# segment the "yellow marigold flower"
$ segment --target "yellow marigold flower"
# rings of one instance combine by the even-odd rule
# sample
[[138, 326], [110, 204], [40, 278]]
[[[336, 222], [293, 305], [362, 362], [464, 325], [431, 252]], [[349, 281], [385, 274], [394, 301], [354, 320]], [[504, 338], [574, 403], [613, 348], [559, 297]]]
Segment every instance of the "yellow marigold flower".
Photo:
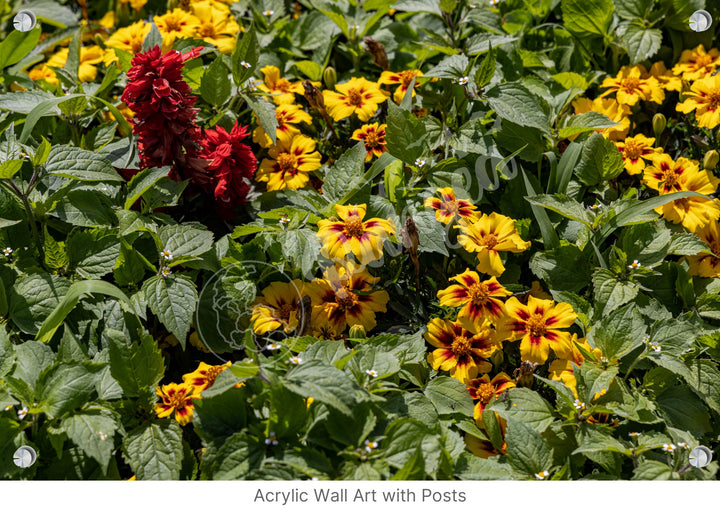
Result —
[[[675, 76], [672, 72], [667, 69], [662, 61], [658, 61], [651, 66], [649, 73], [644, 76], [643, 78], [650, 76], [654, 77], [662, 88], [669, 91], [676, 91], [680, 92], [682, 88], [682, 82], [680, 78]], [[645, 69], [641, 65], [637, 65], [642, 69]]]
[[47, 66], [47, 64], [42, 64], [37, 66], [36, 66], [28, 72], [28, 76], [29, 76], [31, 80], [36, 81], [43, 80], [47, 82], [56, 86], [59, 86], [59, 81], [54, 71]]
[[179, 8], [176, 8], [162, 16], [154, 16], [154, 21], [163, 38], [163, 52], [170, 50], [176, 39], [186, 39], [193, 38], [196, 34], [200, 26], [200, 22], [197, 17]]
[[665, 95], [657, 80], [651, 76], [644, 78], [641, 77], [645, 70], [637, 66], [629, 67], [624, 65], [615, 78], [606, 78], [601, 85], [602, 88], [609, 88], [599, 97], [604, 97], [614, 92], [616, 99], [619, 104], [632, 106], [640, 100], [655, 102], [659, 104], [663, 102]]
[[109, 37], [105, 43], [107, 47], [128, 51], [134, 54], [141, 52], [143, 43], [147, 35], [152, 28], [152, 24], [140, 20], [127, 27], [120, 28]]
[[239, 31], [239, 26], [232, 16], [228, 7], [224, 4], [215, 4], [208, 1], [203, 1], [191, 4], [192, 12], [198, 19], [200, 24], [196, 34], [205, 41], [214, 45], [224, 54], [231, 54], [234, 48], [236, 36]]
[[102, 26], [109, 30], [114, 29], [116, 19], [114, 11], [108, 11], [97, 23]]
[[194, 387], [184, 384], [171, 383], [164, 386], [158, 386], [156, 389], [157, 396], [161, 398], [161, 402], [155, 404], [154, 409], [158, 418], [162, 418], [169, 417], [174, 411], [176, 419], [182, 426], [192, 421], [193, 417], [193, 404], [192, 399], [200, 397], [195, 392]]
[[[86, 47], [81, 47], [80, 52], [80, 62], [78, 72], [78, 76], [81, 82], [88, 82], [92, 81], [96, 78], [97, 72], [96, 65], [103, 61], [104, 51], [98, 45]], [[69, 48], [63, 48], [55, 54], [48, 60], [47, 65], [52, 67], [61, 68], [66, 64], [69, 52]]]
[[482, 419], [482, 415], [486, 406], [492, 401], [496, 400], [501, 394], [515, 387], [515, 383], [505, 372], [500, 372], [492, 379], [486, 374], [479, 378], [474, 379], [467, 382], [467, 389], [471, 396], [476, 402], [474, 409], [473, 416], [477, 426], [482, 429], [484, 426]]
[[720, 225], [717, 220], [713, 220], [703, 227], [697, 232], [697, 236], [704, 241], [705, 241], [710, 249], [710, 252], [704, 252], [687, 258], [689, 265], [689, 273], [694, 276], [698, 276], [711, 278], [716, 277], [720, 277]]
[[711, 74], [720, 64], [720, 51], [713, 49], [707, 52], [702, 44], [692, 50], [683, 50], [679, 61], [672, 69], [673, 74], [677, 76], [682, 76], [682, 80], [691, 81], [702, 79]]
[[503, 314], [504, 305], [501, 299], [512, 294], [499, 283], [494, 276], [487, 280], [481, 282], [477, 273], [468, 269], [464, 272], [449, 279], [458, 283], [438, 292], [437, 295], [441, 305], [452, 307], [462, 307], [458, 315], [458, 321], [470, 321], [479, 326], [486, 319], [492, 322], [497, 322]]
[[427, 359], [430, 366], [434, 369], [448, 371], [452, 377], [465, 383], [491, 370], [492, 366], [488, 359], [498, 350], [500, 345], [494, 329], [489, 326], [480, 326], [474, 325], [469, 322], [449, 321], [434, 317], [427, 325], [427, 331], [424, 336], [427, 342], [437, 349], [430, 352]]
[[457, 240], [467, 251], [478, 254], [478, 262], [477, 270], [488, 275], [499, 276], [506, 271], [498, 252], [506, 251], [516, 253], [522, 252], [532, 244], [521, 239], [514, 226], [515, 220], [499, 214], [493, 213], [489, 215], [483, 215], [476, 221], [471, 223], [461, 220], [458, 227], [462, 231]]
[[302, 307], [301, 300], [305, 289], [302, 281], [296, 279], [289, 283], [281, 282], [273, 282], [262, 291], [262, 296], [257, 297], [253, 303], [251, 321], [253, 325], [253, 329], [256, 334], [264, 334], [280, 328], [286, 333], [294, 332], [298, 327], [299, 322], [305, 318], [309, 318], [311, 314], [302, 314]]
[[573, 101], [572, 105], [576, 114], [592, 111], [604, 114], [613, 121], [619, 124], [609, 128], [595, 130], [610, 140], [623, 140], [626, 136], [630, 126], [630, 118], [631, 111], [629, 105], [620, 104], [614, 99], [602, 98], [598, 97], [592, 101], [586, 98], [581, 98]]
[[367, 162], [371, 160], [374, 155], [378, 157], [387, 151], [386, 146], [386, 132], [387, 124], [382, 124], [374, 123], [372, 124], [365, 124], [359, 129], [355, 130], [351, 138], [364, 143], [367, 153], [365, 160]]
[[691, 85], [691, 89], [685, 101], [677, 104], [676, 110], [686, 114], [695, 111], [695, 116], [699, 127], [714, 128], [720, 124], [720, 76], [716, 75], [704, 78], [696, 81]]
[[549, 370], [549, 379], [561, 382], [573, 391], [576, 398], [578, 397], [576, 386], [576, 379], [574, 373], [573, 365], [579, 366], [585, 361], [584, 357], [577, 347], [581, 347], [599, 359], [603, 356], [599, 348], [594, 349], [587, 343], [586, 338], [578, 338], [577, 334], [573, 334], [571, 341], [572, 345], [570, 349], [560, 350], [560, 354], [556, 351], [557, 358], [550, 363]]
[[381, 258], [383, 240], [389, 236], [395, 234], [395, 227], [392, 221], [378, 218], [373, 218], [363, 221], [366, 213], [366, 204], [356, 205], [350, 205], [346, 206], [336, 205], [335, 208], [339, 221], [325, 219], [318, 222], [318, 236], [322, 242], [321, 252], [325, 257], [336, 260], [344, 260], [351, 252], [359, 263], [365, 264]]
[[438, 189], [439, 198], [433, 197], [426, 198], [423, 206], [435, 209], [435, 214], [436, 220], [444, 224], [448, 224], [456, 217], [463, 219], [467, 219], [472, 222], [476, 221], [480, 214], [476, 211], [477, 207], [468, 199], [456, 199], [456, 195], [452, 187], [445, 187]]
[[188, 386], [192, 386], [196, 393], [202, 392], [213, 385], [219, 373], [228, 368], [232, 364], [229, 360], [226, 364], [212, 366], [200, 361], [200, 364], [196, 370], [190, 373], [183, 375], [183, 383]]
[[386, 306], [389, 299], [388, 293], [383, 290], [375, 290], [375, 285], [379, 279], [374, 277], [366, 271], [358, 271], [354, 264], [349, 263], [344, 266], [336, 265], [325, 270], [322, 279], [315, 279], [306, 286], [306, 291], [310, 295], [313, 308], [311, 321], [314, 329], [325, 329], [321, 331], [331, 336], [339, 336], [348, 326], [361, 325], [368, 331], [372, 330], [376, 325], [375, 312], [386, 312]]
[[[653, 165], [646, 167], [642, 181], [650, 188], [656, 190], [661, 194], [685, 191], [692, 191], [702, 194], [709, 195], [713, 193], [720, 181], [707, 170], [699, 170], [698, 162], [681, 157], [674, 162], [668, 154], [662, 154], [653, 160]], [[717, 201], [694, 196], [676, 200], [655, 209], [656, 213], [661, 213], [664, 218], [672, 222], [681, 224], [686, 228], [693, 232], [720, 217], [720, 206]]]
[[505, 302], [506, 318], [500, 323], [499, 332], [502, 336], [508, 335], [508, 339], [514, 341], [520, 339], [521, 360], [544, 364], [548, 359], [550, 347], [558, 354], [567, 354], [567, 350], [572, 346], [570, 333], [557, 330], [566, 328], [572, 325], [577, 317], [570, 305], [564, 302], [555, 305], [555, 301], [537, 299], [529, 295], [527, 305], [522, 304], [517, 298], [513, 297]]
[[148, 0], [119, 0], [119, 4], [123, 5], [124, 4], [129, 4], [135, 11], [139, 11], [140, 10], [144, 7]]
[[641, 134], [639, 134], [634, 137], [627, 137], [624, 142], [617, 142], [615, 143], [623, 158], [625, 169], [629, 174], [634, 175], [641, 174], [645, 166], [645, 160], [650, 160], [662, 152], [662, 148], [654, 148], [652, 145], [656, 139], [646, 137]]
[[337, 92], [327, 90], [323, 91], [325, 105], [330, 116], [337, 121], [341, 120], [350, 116], [355, 113], [362, 122], [366, 122], [378, 111], [378, 105], [386, 100], [385, 95], [381, 92], [376, 83], [367, 80], [363, 78], [353, 78], [344, 83], [336, 85]]
[[[401, 85], [395, 90], [393, 97], [394, 101], [398, 104], [401, 103], [413, 78], [422, 76], [424, 74], [419, 70], [408, 70], [397, 73], [389, 71], [384, 71], [378, 81], [379, 84], [397, 84]], [[415, 96], [415, 92], [413, 88], [412, 95], [413, 99]]]
[[[304, 88], [300, 82], [292, 83], [284, 78], [280, 77], [280, 71], [276, 66], [268, 65], [259, 70], [264, 74], [264, 82], [257, 85], [259, 89], [267, 93], [272, 95], [271, 99], [277, 104], [295, 104], [295, 94], [304, 95]], [[320, 83], [313, 83], [315, 85], [319, 87]]]
[[[302, 110], [301, 106], [289, 104], [282, 104], [276, 107], [275, 113], [275, 117], [278, 123], [276, 131], [276, 141], [288, 142], [300, 132], [294, 125], [302, 123], [312, 124], [312, 119], [310, 115]], [[272, 141], [263, 128], [259, 125], [253, 132], [253, 141], [264, 147], [271, 147]]]
[[263, 159], [256, 176], [256, 180], [267, 182], [268, 191], [288, 189], [296, 190], [305, 186], [309, 181], [308, 173], [321, 167], [321, 156], [319, 152], [315, 151], [316, 141], [297, 133], [290, 141], [277, 140], [277, 145], [273, 146], [269, 152], [270, 158]]

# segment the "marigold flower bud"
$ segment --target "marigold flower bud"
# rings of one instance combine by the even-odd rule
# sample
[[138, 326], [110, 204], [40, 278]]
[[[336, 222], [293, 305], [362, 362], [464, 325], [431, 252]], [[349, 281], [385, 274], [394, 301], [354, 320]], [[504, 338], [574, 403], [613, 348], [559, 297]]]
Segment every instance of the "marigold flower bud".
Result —
[[336, 71], [333, 67], [329, 66], [324, 70], [323, 76], [323, 80], [327, 89], [334, 90], [337, 80], [337, 75]]
[[365, 37], [364, 41], [367, 47], [367, 51], [371, 53], [373, 61], [376, 65], [384, 70], [389, 70], [389, 64], [387, 55], [384, 46], [380, 43], [370, 37]]
[[715, 150], [709, 150], [705, 155], [703, 161], [703, 169], [713, 170], [717, 166], [720, 159], [720, 154]]
[[311, 82], [306, 80], [302, 84], [304, 88], [304, 94], [311, 108], [319, 110], [324, 112], [325, 108], [324, 103], [324, 99], [322, 94]]
[[364, 326], [360, 324], [355, 324], [350, 328], [349, 333], [349, 337], [352, 339], [362, 339], [367, 337], [366, 330]]
[[662, 134], [665, 129], [667, 124], [667, 119], [662, 113], [658, 113], [654, 115], [652, 120], [652, 124], [656, 139]]

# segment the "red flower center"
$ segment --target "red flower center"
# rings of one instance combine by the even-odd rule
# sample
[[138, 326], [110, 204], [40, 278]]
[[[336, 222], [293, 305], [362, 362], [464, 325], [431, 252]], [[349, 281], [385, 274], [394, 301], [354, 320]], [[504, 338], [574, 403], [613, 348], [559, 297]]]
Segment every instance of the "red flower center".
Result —
[[452, 351], [456, 357], [463, 357], [469, 354], [471, 347], [470, 343], [466, 337], [462, 336], [456, 336], [452, 343], [450, 347]]

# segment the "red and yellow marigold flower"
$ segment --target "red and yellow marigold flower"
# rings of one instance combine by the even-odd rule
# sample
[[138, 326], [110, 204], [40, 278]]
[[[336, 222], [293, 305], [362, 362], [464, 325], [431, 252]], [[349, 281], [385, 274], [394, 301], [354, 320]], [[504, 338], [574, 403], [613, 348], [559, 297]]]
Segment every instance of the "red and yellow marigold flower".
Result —
[[372, 123], [374, 124], [365, 124], [360, 129], [355, 130], [351, 138], [354, 140], [361, 141], [364, 143], [367, 153], [365, 160], [367, 162], [371, 160], [374, 155], [378, 157], [387, 151], [386, 146], [386, 124]]
[[190, 373], [183, 375], [183, 383], [188, 386], [192, 386], [197, 394], [214, 385], [215, 380], [219, 374], [230, 366], [233, 362], [229, 361], [227, 363], [219, 365], [209, 365], [201, 361], [200, 364], [196, 370]]
[[477, 426], [482, 429], [484, 426], [482, 419], [482, 415], [485, 408], [489, 403], [497, 399], [499, 395], [515, 387], [515, 383], [505, 372], [500, 372], [491, 380], [487, 374], [466, 383], [468, 392], [476, 402], [474, 409], [473, 416]]
[[193, 417], [193, 404], [192, 399], [199, 398], [195, 391], [195, 387], [185, 384], [170, 383], [166, 385], [156, 387], [156, 395], [161, 398], [161, 402], [155, 404], [154, 409], [158, 418], [165, 418], [170, 416], [174, 412], [176, 419], [182, 426], [192, 421]]
[[432, 368], [449, 372], [451, 376], [465, 383], [481, 374], [489, 372], [493, 367], [488, 359], [501, 347], [494, 331], [489, 325], [478, 326], [469, 322], [451, 321], [435, 318], [427, 324], [427, 331], [424, 336], [427, 342], [437, 348], [428, 355], [428, 363]]
[[269, 154], [270, 158], [264, 158], [257, 172], [256, 180], [266, 182], [268, 191], [288, 189], [296, 190], [307, 185], [309, 181], [309, 172], [316, 170], [321, 166], [321, 154], [315, 150], [316, 142], [307, 136], [295, 134], [290, 141], [278, 139], [277, 144], [270, 149]]
[[353, 78], [346, 82], [335, 86], [337, 91], [324, 90], [323, 93], [325, 106], [330, 116], [337, 121], [347, 118], [355, 113], [361, 122], [366, 122], [378, 111], [378, 105], [387, 99], [375, 83], [363, 78]]
[[672, 72], [677, 76], [681, 76], [684, 81], [693, 81], [705, 78], [714, 72], [716, 68], [720, 65], [720, 51], [713, 49], [707, 52], [702, 44], [691, 50], [684, 50], [678, 62], [673, 68]]
[[213, 2], [207, 1], [195, 2], [191, 4], [192, 14], [198, 18], [199, 24], [197, 31], [197, 35], [205, 41], [215, 45], [222, 54], [231, 54], [235, 46], [235, 41], [239, 30], [239, 26], [232, 15], [229, 8], [224, 4]]
[[594, 111], [605, 115], [611, 120], [619, 124], [613, 127], [595, 130], [607, 138], [614, 141], [619, 140], [623, 140], [627, 135], [630, 125], [630, 118], [631, 110], [629, 106], [624, 104], [620, 104], [614, 99], [598, 97], [592, 101], [586, 98], [580, 98], [572, 102], [575, 114], [579, 114]]
[[452, 187], [443, 187], [438, 190], [439, 198], [433, 197], [426, 198], [423, 206], [435, 209], [435, 216], [437, 221], [446, 224], [450, 223], [455, 217], [468, 220], [472, 222], [476, 221], [480, 214], [476, 211], [477, 207], [468, 199], [456, 199], [456, 195]]
[[686, 257], [690, 267], [688, 271], [691, 275], [710, 278], [720, 277], [720, 225], [717, 220], [713, 220], [703, 227], [697, 232], [697, 236], [707, 244], [710, 249], [697, 255]]
[[659, 104], [663, 102], [665, 95], [657, 80], [653, 76], [642, 77], [644, 70], [637, 66], [623, 66], [615, 78], [606, 78], [601, 85], [601, 88], [609, 88], [599, 97], [605, 97], [615, 92], [615, 98], [619, 104], [633, 106], [640, 100], [647, 101], [651, 101]]
[[197, 17], [179, 8], [176, 8], [171, 11], [161, 16], [154, 16], [153, 20], [163, 38], [163, 52], [167, 51], [171, 49], [175, 41], [179, 39], [187, 39], [195, 37], [197, 30], [200, 26], [200, 22]]
[[304, 285], [302, 281], [296, 279], [289, 283], [281, 282], [273, 282], [262, 291], [262, 296], [258, 296], [253, 303], [251, 321], [253, 325], [253, 331], [257, 334], [264, 334], [280, 328], [287, 334], [296, 330], [301, 320], [309, 318], [311, 314], [304, 314], [301, 302], [304, 291]]
[[[276, 107], [275, 113], [275, 117], [278, 123], [276, 131], [276, 141], [289, 142], [296, 135], [300, 133], [296, 126], [301, 123], [312, 124], [312, 119], [310, 115], [302, 110], [301, 106], [289, 104], [281, 104]], [[272, 146], [272, 141], [263, 128], [259, 125], [253, 132], [253, 141], [261, 146], [266, 148]]]
[[512, 294], [499, 283], [494, 276], [488, 280], [480, 281], [478, 273], [468, 270], [449, 279], [458, 283], [438, 292], [437, 295], [441, 305], [452, 307], [462, 307], [458, 315], [458, 321], [470, 321], [479, 326], [485, 320], [492, 322], [497, 322], [503, 314], [504, 304], [501, 299]]
[[676, 110], [686, 114], [695, 111], [695, 117], [699, 127], [714, 128], [720, 124], [720, 75], [716, 75], [700, 79], [694, 82], [691, 86], [691, 91], [687, 93], [687, 97], [684, 102], [678, 103]]
[[494, 212], [488, 215], [483, 215], [476, 221], [471, 223], [461, 220], [458, 228], [462, 231], [457, 240], [468, 252], [477, 253], [479, 263], [477, 267], [478, 271], [490, 275], [499, 276], [506, 271], [498, 252], [508, 252], [519, 253], [526, 250], [532, 243], [522, 240], [516, 230], [513, 219]]
[[[399, 84], [394, 93], [393, 98], [397, 105], [401, 103], [413, 79], [421, 76], [424, 74], [419, 70], [407, 70], [397, 73], [389, 71], [384, 71], [378, 81], [379, 84]], [[412, 95], [413, 99], [415, 96], [415, 92], [413, 88]]]
[[259, 89], [271, 95], [271, 98], [274, 103], [279, 105], [286, 104], [295, 104], [295, 94], [303, 95], [305, 90], [300, 82], [292, 83], [286, 79], [280, 76], [280, 70], [275, 66], [269, 65], [260, 69], [260, 72], [264, 74], [264, 82], [257, 85]]
[[521, 340], [520, 348], [521, 360], [543, 364], [547, 361], [551, 347], [559, 355], [568, 353], [571, 346], [571, 337], [569, 333], [561, 330], [570, 327], [575, 321], [577, 316], [569, 304], [562, 302], [556, 305], [554, 301], [537, 299], [529, 295], [527, 305], [522, 304], [516, 297], [508, 299], [505, 303], [506, 318], [500, 323], [500, 333], [503, 337], [507, 335], [509, 340]]
[[[650, 76], [654, 77], [662, 88], [669, 91], [681, 91], [682, 87], [682, 80], [667, 69], [662, 61], [658, 61], [652, 65], [649, 72], [644, 77]], [[643, 65], [637, 65], [642, 69], [644, 69]]]
[[343, 261], [351, 252], [359, 263], [364, 264], [380, 259], [382, 254], [383, 239], [395, 234], [395, 226], [391, 220], [372, 218], [365, 221], [366, 204], [344, 206], [336, 204], [335, 209], [339, 220], [324, 219], [318, 222], [318, 236], [322, 242], [321, 253], [327, 258]]
[[629, 174], [634, 175], [641, 174], [646, 165], [645, 160], [650, 160], [662, 153], [662, 148], [654, 148], [652, 145], [656, 139], [646, 137], [641, 134], [639, 134], [634, 137], [628, 137], [622, 142], [616, 142], [616, 145], [622, 156], [626, 170]]
[[388, 292], [374, 289], [379, 278], [374, 277], [366, 271], [358, 271], [355, 265], [349, 263], [344, 266], [339, 265], [326, 269], [322, 279], [314, 279], [311, 283], [306, 285], [306, 292], [310, 295], [313, 308], [311, 322], [314, 329], [321, 330], [322, 334], [338, 336], [349, 326], [362, 325], [366, 331], [372, 330], [376, 325], [375, 312], [386, 312], [386, 306], [389, 300]]

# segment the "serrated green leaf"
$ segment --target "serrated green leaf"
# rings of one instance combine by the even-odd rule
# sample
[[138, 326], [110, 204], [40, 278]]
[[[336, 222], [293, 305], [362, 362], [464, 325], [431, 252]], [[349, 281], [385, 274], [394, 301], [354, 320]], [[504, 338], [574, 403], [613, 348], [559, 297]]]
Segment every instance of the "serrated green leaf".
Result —
[[43, 321], [53, 312], [67, 292], [70, 286], [69, 281], [65, 278], [44, 273], [33, 273], [20, 278], [10, 291], [9, 310], [10, 318], [19, 329], [28, 334], [35, 334], [40, 328]]
[[91, 398], [95, 390], [95, 386], [101, 366], [94, 364], [72, 364], [62, 363], [54, 366], [50, 369], [43, 372], [38, 379], [37, 383], [36, 396], [38, 403], [37, 409], [43, 411], [51, 417], [56, 418], [80, 406]]
[[181, 275], [173, 275], [168, 277], [156, 276], [150, 278], [143, 283], [142, 290], [145, 294], [148, 306], [161, 322], [178, 340], [184, 348], [199, 296], [194, 282]]
[[492, 402], [486, 407], [485, 411], [490, 410], [495, 411], [499, 415], [507, 419], [515, 419], [529, 426], [533, 429], [539, 432], [543, 432], [553, 422], [554, 418], [552, 408], [542, 397], [535, 392], [526, 388], [515, 388], [507, 392], [507, 397], [504, 396]]
[[439, 415], [449, 415], [456, 414], [473, 415], [474, 404], [464, 384], [453, 378], [442, 376], [431, 380], [427, 385], [424, 391], [425, 396], [432, 402], [436, 410]]
[[96, 182], [101, 181], [118, 182], [122, 181], [122, 177], [118, 174], [109, 162], [94, 152], [70, 146], [62, 145], [52, 147], [45, 165], [45, 169], [49, 174], [87, 182]]
[[61, 427], [68, 437], [88, 455], [96, 460], [105, 474], [108, 466], [114, 447], [113, 437], [118, 426], [113, 418], [101, 413], [82, 412], [74, 414], [63, 420]]
[[213, 233], [207, 230], [202, 230], [190, 225], [165, 225], [160, 228], [158, 235], [162, 249], [158, 250], [160, 252], [166, 250], [171, 252], [173, 257], [170, 262], [172, 264], [178, 261], [179, 258], [186, 257], [196, 257], [208, 251], [212, 248], [213, 240]]
[[518, 82], [510, 82], [497, 85], [487, 91], [487, 98], [490, 108], [501, 118], [522, 126], [537, 128], [546, 134], [550, 134], [549, 109], [544, 101], [528, 90], [525, 86]]
[[222, 447], [218, 450], [216, 462], [213, 466], [212, 478], [216, 480], [230, 480], [243, 479], [252, 471], [259, 468], [262, 462], [264, 455], [264, 447], [261, 447], [260, 443], [257, 437], [242, 433], [237, 433], [225, 441]]
[[614, 143], [608, 140], [601, 133], [594, 133], [586, 141], [581, 154], [580, 160], [575, 170], [576, 178], [585, 185], [593, 186], [601, 182], [610, 180], [616, 177], [623, 171], [624, 167], [622, 157]]
[[612, 18], [614, 7], [612, 0], [561, 0], [561, 7], [563, 19], [565, 28], [576, 36], [581, 39], [585, 39], [601, 37], [606, 37]]
[[123, 441], [123, 452], [138, 480], [178, 480], [183, 458], [182, 437], [182, 431], [178, 423], [174, 419], [155, 421], [145, 425], [130, 432]]
[[140, 343], [129, 345], [123, 333], [112, 329], [106, 330], [109, 345], [110, 367], [112, 376], [120, 384], [126, 397], [137, 397], [149, 392], [154, 400], [154, 389], [162, 378], [165, 372], [164, 360], [155, 340], [150, 335], [144, 335]]
[[351, 407], [355, 404], [354, 390], [356, 386], [344, 373], [333, 366], [325, 365], [317, 361], [313, 360], [290, 369], [284, 379], [284, 385], [289, 389], [305, 398], [312, 397], [317, 401], [328, 405], [348, 416], [352, 413]]
[[386, 131], [388, 152], [393, 156], [408, 164], [414, 164], [416, 159], [420, 158], [426, 151], [426, 147], [427, 135], [425, 125], [413, 114], [408, 110], [401, 109], [392, 102], [388, 102], [388, 107], [387, 126]]
[[217, 107], [222, 105], [230, 98], [231, 90], [231, 85], [228, 71], [226, 67], [222, 56], [218, 56], [206, 69], [202, 77], [200, 90], [202, 98], [213, 106]]
[[528, 425], [518, 420], [510, 419], [508, 422], [506, 435], [507, 453], [508, 462], [516, 471], [524, 473], [530, 477], [549, 469], [552, 464], [552, 455], [549, 446], [539, 433]]
[[142, 196], [146, 192], [155, 184], [163, 178], [166, 178], [171, 169], [170, 165], [166, 167], [143, 169], [131, 178], [127, 185], [128, 193], [124, 206], [124, 210], [131, 210], [132, 207]]

